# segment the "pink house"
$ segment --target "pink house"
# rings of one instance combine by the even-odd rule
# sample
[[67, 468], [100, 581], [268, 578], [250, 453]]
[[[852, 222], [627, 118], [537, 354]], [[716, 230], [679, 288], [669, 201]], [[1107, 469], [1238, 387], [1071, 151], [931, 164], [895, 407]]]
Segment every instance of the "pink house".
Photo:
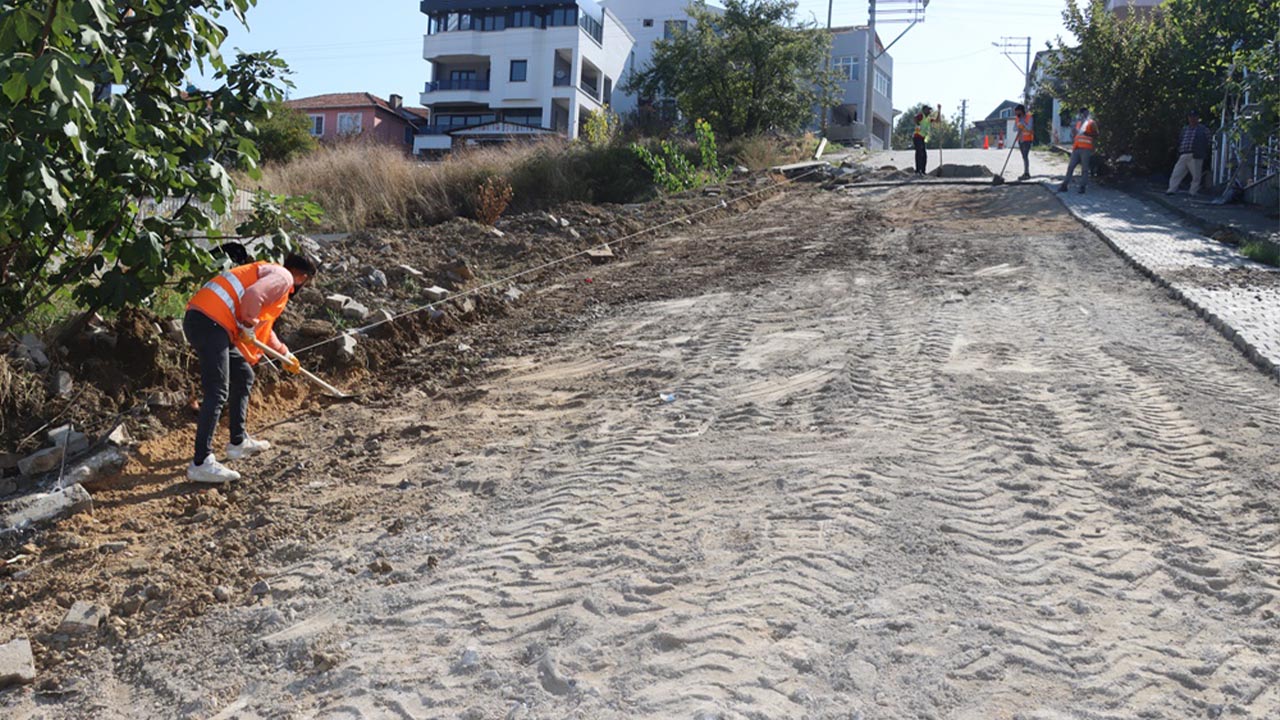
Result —
[[287, 106], [307, 115], [311, 121], [311, 134], [322, 141], [359, 135], [371, 138], [375, 141], [398, 146], [411, 152], [415, 128], [427, 123], [427, 110], [423, 108], [405, 108], [401, 96], [392, 94], [388, 101], [368, 93], [327, 94], [287, 101]]

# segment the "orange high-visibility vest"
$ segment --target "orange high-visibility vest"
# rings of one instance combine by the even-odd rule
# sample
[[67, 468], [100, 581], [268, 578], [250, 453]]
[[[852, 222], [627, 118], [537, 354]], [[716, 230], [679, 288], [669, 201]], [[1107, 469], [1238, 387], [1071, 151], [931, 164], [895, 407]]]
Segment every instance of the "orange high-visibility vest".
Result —
[[1075, 125], [1075, 134], [1073, 142], [1073, 149], [1088, 149], [1092, 150], [1094, 146], [1094, 137], [1097, 132], [1096, 124], [1091, 118], [1082, 122], [1078, 121]]
[[1015, 124], [1018, 131], [1020, 140], [1026, 142], [1034, 142], [1034, 134], [1031, 113], [1025, 113], [1020, 121], [1015, 115]]
[[[239, 321], [241, 304], [246, 288], [258, 281], [259, 267], [268, 263], [260, 261], [225, 270], [205, 284], [191, 299], [186, 307], [201, 312], [227, 331], [235, 347], [250, 364], [257, 364], [262, 352], [255, 346], [240, 339]], [[278, 301], [262, 308], [254, 334], [259, 341], [267, 343], [272, 333], [273, 324], [286, 307], [290, 295], [286, 292]]]

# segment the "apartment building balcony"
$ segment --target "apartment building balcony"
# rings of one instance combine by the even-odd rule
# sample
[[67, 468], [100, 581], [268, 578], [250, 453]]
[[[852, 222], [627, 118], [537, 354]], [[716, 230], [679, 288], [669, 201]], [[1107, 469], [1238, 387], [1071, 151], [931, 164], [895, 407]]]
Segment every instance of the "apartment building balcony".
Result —
[[430, 81], [425, 84], [424, 93], [455, 91], [488, 91], [490, 88], [490, 82], [486, 79], [453, 79], [449, 80]]

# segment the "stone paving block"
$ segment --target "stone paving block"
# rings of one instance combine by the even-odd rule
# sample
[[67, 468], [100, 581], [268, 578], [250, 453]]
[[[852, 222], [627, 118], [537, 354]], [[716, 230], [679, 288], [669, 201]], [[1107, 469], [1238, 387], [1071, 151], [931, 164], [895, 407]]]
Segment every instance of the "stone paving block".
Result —
[[92, 498], [82, 485], [74, 484], [63, 489], [50, 492], [24, 496], [7, 503], [0, 510], [0, 530], [9, 529], [22, 529], [32, 526], [42, 525], [92, 508]]
[[1203, 236], [1171, 212], [1149, 205], [1134, 197], [1107, 188], [1091, 188], [1088, 194], [1055, 193], [1071, 213], [1100, 236], [1122, 256], [1157, 282], [1168, 287], [1173, 295], [1199, 314], [1244, 352], [1248, 359], [1280, 379], [1280, 288], [1251, 286], [1221, 287], [1215, 278], [1227, 279], [1232, 271], [1277, 272], [1274, 268], [1256, 263], [1238, 254], [1230, 247]]
[[22, 637], [13, 640], [0, 646], [0, 688], [21, 684], [29, 684], [35, 681], [36, 676], [33, 655], [29, 639]]
[[96, 631], [108, 614], [107, 608], [82, 601], [76, 601], [69, 610], [59, 626], [59, 632], [70, 635], [79, 635], [88, 634]]

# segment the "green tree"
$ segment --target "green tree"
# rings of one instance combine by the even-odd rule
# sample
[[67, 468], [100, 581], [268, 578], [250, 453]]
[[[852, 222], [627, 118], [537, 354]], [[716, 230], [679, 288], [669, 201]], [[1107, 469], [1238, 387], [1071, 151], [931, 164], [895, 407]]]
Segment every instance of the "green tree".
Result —
[[[258, 153], [251, 138], [263, 100], [280, 99], [285, 66], [273, 52], [242, 54], [230, 62], [217, 51], [227, 34], [219, 19], [227, 15], [241, 22], [255, 0], [25, 0], [0, 4], [0, 288], [1, 330], [14, 326], [65, 287], [85, 309], [118, 308], [147, 300], [155, 289], [176, 279], [203, 274], [212, 261], [196, 237], [213, 234], [214, 215], [224, 213], [235, 191], [227, 165], [255, 169]], [[283, 214], [298, 204], [261, 197], [251, 230], [281, 234]], [[213, 89], [186, 91], [185, 76], [194, 65], [213, 73]], [[142, 209], [150, 198], [175, 202], [172, 212], [148, 213]]]
[[772, 130], [797, 131], [813, 118], [813, 108], [835, 104], [837, 88], [833, 74], [824, 68], [831, 41], [827, 33], [811, 25], [795, 24], [796, 3], [785, 0], [727, 0], [723, 14], [711, 12], [703, 0], [698, 0], [687, 9], [693, 26], [667, 40], [655, 41], [652, 62], [625, 85], [627, 90], [651, 98], [672, 98], [685, 118], [705, 118], [718, 134], [729, 138]]
[[306, 114], [288, 107], [281, 101], [264, 102], [256, 120], [254, 138], [262, 163], [287, 162], [291, 159], [309, 154], [318, 148], [318, 143], [311, 133], [311, 121]]
[[[960, 116], [957, 112], [952, 118], [947, 118], [944, 114], [933, 126], [931, 136], [928, 142], [928, 148], [959, 148], [961, 136]], [[891, 144], [894, 149], [909, 149], [913, 147], [913, 137], [915, 125], [915, 116], [922, 112], [925, 103], [918, 103], [902, 114], [894, 128], [891, 139]]]
[[[1078, 40], [1076, 47], [1059, 46], [1060, 57], [1050, 70], [1060, 81], [1064, 100], [1070, 107], [1089, 106], [1099, 123], [1098, 148], [1107, 155], [1132, 154], [1136, 165], [1151, 170], [1166, 170], [1176, 154], [1175, 141], [1188, 109], [1195, 108], [1209, 121], [1224, 102], [1224, 88], [1233, 62], [1237, 68], [1276, 43], [1280, 14], [1280, 0], [1167, 0], [1147, 15], [1120, 20], [1107, 10], [1105, 0], [1092, 0], [1086, 4], [1068, 0], [1063, 24]], [[1260, 69], [1274, 81], [1261, 91], [1276, 107], [1275, 70], [1273, 66]]]

